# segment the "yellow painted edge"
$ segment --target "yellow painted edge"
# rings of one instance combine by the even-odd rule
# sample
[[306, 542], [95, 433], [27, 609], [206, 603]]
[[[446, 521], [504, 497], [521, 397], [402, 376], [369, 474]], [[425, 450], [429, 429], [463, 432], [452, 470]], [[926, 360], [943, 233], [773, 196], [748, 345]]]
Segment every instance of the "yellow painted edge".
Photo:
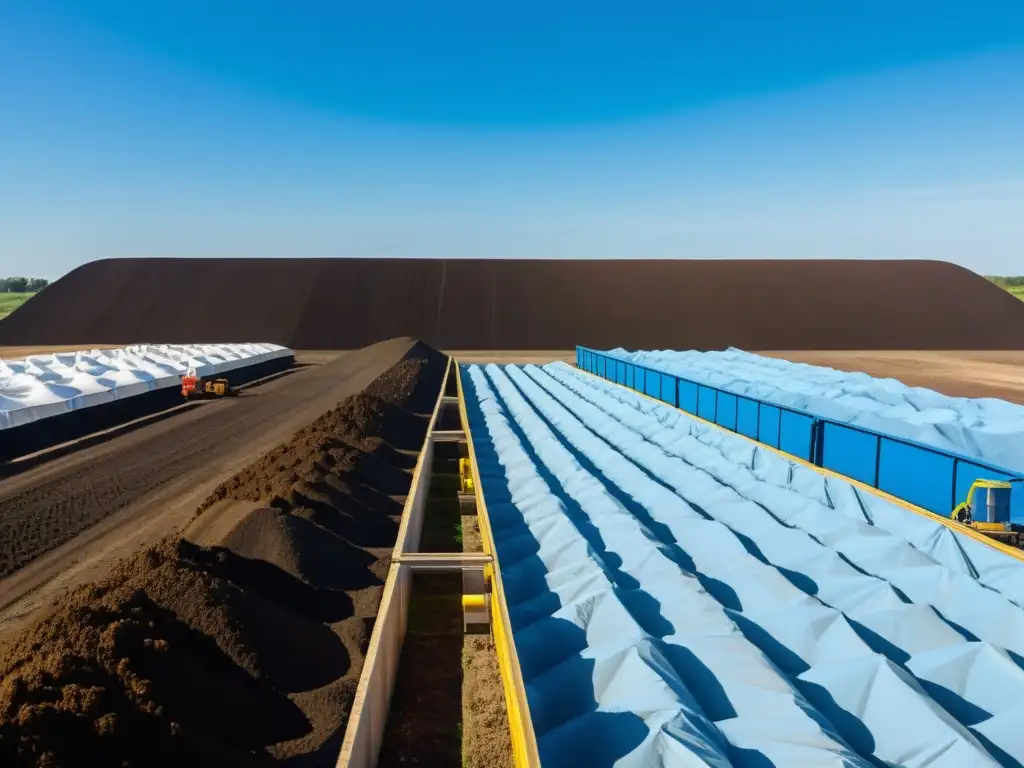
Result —
[[916, 514], [929, 518], [942, 524], [954, 531], [968, 536], [1001, 552], [1024, 562], [1024, 550], [1014, 548], [997, 541], [971, 528], [960, 524], [858, 480], [813, 464], [799, 457], [787, 453], [736, 431], [730, 430], [670, 404], [619, 383], [608, 380], [581, 368], [576, 369], [584, 374], [613, 385], [665, 407], [673, 408], [688, 417], [698, 422], [743, 439], [792, 462], [813, 470], [819, 474], [846, 482], [859, 489], [891, 502]]
[[515, 643], [510, 629], [511, 623], [504, 595], [500, 566], [494, 552], [493, 536], [485, 501], [483, 496], [474, 444], [465, 403], [461, 369], [455, 359], [456, 373], [458, 380], [458, 398], [460, 413], [466, 435], [484, 552], [492, 555], [492, 600], [498, 609], [492, 611], [494, 638], [503, 683], [515, 765], [536, 768], [540, 766], [539, 754]]

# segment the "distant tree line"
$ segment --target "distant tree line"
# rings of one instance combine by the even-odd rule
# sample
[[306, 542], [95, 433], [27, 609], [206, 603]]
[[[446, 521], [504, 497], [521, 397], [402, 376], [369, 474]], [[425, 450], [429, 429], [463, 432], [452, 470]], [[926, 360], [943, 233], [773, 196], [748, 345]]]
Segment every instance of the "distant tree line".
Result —
[[0, 292], [15, 293], [35, 293], [42, 290], [49, 284], [48, 280], [40, 278], [12, 277], [0, 278]]
[[1017, 287], [1024, 286], [1024, 276], [992, 276], [988, 278], [998, 285], [1005, 287]]

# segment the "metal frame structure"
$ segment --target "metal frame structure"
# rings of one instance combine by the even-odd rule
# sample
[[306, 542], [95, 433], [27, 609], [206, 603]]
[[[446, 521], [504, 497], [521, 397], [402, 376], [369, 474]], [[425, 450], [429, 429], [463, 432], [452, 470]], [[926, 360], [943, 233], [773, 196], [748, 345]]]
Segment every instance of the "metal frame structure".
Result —
[[[466, 430], [437, 430], [442, 407], [458, 407], [463, 426], [468, 425], [458, 363], [451, 357], [415, 468], [404, 508], [391, 563], [337, 763], [337, 768], [375, 768], [381, 748], [405, 636], [414, 572], [462, 572], [464, 589], [463, 605], [467, 626], [489, 618], [504, 687], [514, 759], [517, 768], [538, 768], [540, 764], [519, 661], [515, 648], [489, 521], [479, 477], [471, 434]], [[473, 494], [458, 494], [463, 509], [474, 503], [479, 520], [483, 545], [483, 553], [419, 553], [436, 443], [466, 443], [472, 467]], [[451, 376], [456, 376], [458, 396], [445, 395]]]

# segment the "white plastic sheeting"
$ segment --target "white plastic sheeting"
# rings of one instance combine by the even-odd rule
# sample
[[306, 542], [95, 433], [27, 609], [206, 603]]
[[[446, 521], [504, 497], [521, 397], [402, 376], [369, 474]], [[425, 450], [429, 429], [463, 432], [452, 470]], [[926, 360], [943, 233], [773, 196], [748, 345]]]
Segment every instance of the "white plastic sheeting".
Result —
[[190, 368], [195, 368], [199, 376], [210, 376], [292, 355], [291, 350], [274, 344], [200, 344], [196, 345], [140, 345], [117, 349], [80, 351], [30, 356], [22, 359], [0, 360], [0, 429], [20, 426], [44, 418], [167, 387], [179, 387], [181, 376]]
[[607, 353], [625, 360], [734, 393], [809, 412], [822, 417], [908, 439], [1014, 470], [1024, 472], [1024, 406], [993, 398], [974, 399], [950, 397], [925, 388], [910, 387], [898, 381], [761, 356], [735, 349], [719, 352], [677, 351], [634, 351], [616, 349]]
[[532, 714], [544, 765], [553, 765], [803, 765], [989, 766], [1018, 764], [1024, 753], [1016, 719], [1024, 693], [1024, 612], [1021, 607], [1024, 564], [923, 517], [771, 453], [735, 435], [703, 425], [677, 411], [558, 363], [545, 367], [468, 369], [467, 405]]

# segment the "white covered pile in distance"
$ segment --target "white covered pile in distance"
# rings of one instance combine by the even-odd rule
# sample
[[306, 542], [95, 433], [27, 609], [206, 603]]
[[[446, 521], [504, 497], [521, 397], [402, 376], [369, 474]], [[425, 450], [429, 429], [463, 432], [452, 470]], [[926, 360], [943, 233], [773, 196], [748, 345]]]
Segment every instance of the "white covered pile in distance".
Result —
[[222, 374], [229, 371], [293, 355], [292, 351], [279, 345], [259, 343], [239, 344], [139, 345], [116, 349], [76, 351], [31, 356], [12, 360], [0, 360], [0, 430], [31, 423], [40, 419], [133, 396], [162, 388], [179, 386], [182, 375], [192, 366], [201, 377]]
[[719, 352], [679, 351], [629, 351], [619, 348], [607, 354], [641, 365], [734, 393], [813, 413], [817, 416], [908, 439], [1014, 470], [1024, 472], [1024, 406], [993, 398], [954, 398], [925, 388], [907, 386], [896, 379], [880, 379], [861, 372], [850, 372], [766, 357], [732, 348]]

